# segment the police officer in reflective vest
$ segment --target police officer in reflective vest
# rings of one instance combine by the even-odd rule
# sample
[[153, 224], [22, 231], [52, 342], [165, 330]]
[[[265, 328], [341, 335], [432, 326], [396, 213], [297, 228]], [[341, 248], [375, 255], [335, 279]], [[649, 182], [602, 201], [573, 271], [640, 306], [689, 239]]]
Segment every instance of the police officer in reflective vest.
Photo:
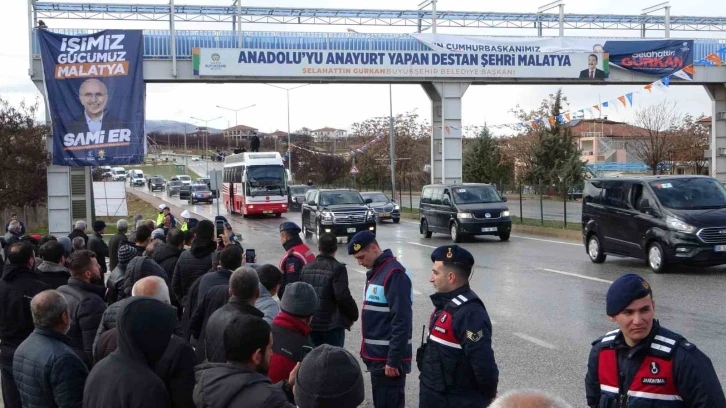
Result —
[[171, 211], [169, 207], [165, 204], [160, 204], [159, 207], [160, 211], [158, 215], [156, 220], [156, 224], [157, 228], [160, 228], [163, 223], [164, 219], [166, 215], [171, 213]]
[[620, 329], [612, 330], [593, 342], [588, 363], [588, 371], [585, 379], [587, 403], [589, 407], [637, 408], [642, 407], [656, 408], [665, 407], [726, 407], [726, 400], [717, 375], [709, 358], [694, 345], [678, 334], [664, 328], [654, 319], [655, 305], [650, 285], [641, 277], [635, 274], [625, 274], [612, 283], [606, 295], [606, 311], [611, 321], [616, 322]]
[[303, 266], [315, 260], [315, 255], [305, 243], [303, 243], [299, 235], [301, 231], [300, 227], [294, 222], [288, 221], [281, 223], [279, 236], [282, 245], [286, 252], [280, 261], [279, 268], [283, 274], [283, 279], [278, 293], [279, 299], [282, 299], [286, 285], [300, 280], [300, 273]]
[[348, 254], [354, 256], [360, 265], [369, 269], [366, 274], [365, 297], [361, 313], [362, 335], [361, 357], [371, 374], [372, 395], [374, 408], [401, 408], [405, 406], [405, 389], [406, 375], [411, 371], [412, 349], [412, 306], [413, 296], [411, 279], [406, 270], [396, 259], [389, 249], [382, 251], [373, 234], [368, 231], [362, 231], [353, 236], [348, 245]]
[[417, 350], [417, 362], [420, 372], [419, 407], [446, 408], [487, 407], [496, 396], [499, 373], [492, 347], [492, 325], [484, 304], [470, 288], [469, 283], [475, 261], [471, 253], [465, 249], [456, 245], [438, 247], [430, 254], [433, 263], [432, 274], [429, 280], [433, 285], [436, 293], [430, 296], [435, 309], [430, 318], [427, 342]]

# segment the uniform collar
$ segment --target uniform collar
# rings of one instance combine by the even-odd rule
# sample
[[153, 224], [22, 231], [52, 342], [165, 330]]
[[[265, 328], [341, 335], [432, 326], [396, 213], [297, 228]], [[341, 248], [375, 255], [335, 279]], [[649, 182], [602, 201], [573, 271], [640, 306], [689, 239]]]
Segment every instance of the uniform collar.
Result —
[[620, 350], [627, 351], [628, 355], [628, 358], [632, 358], [636, 354], [644, 350], [648, 350], [650, 344], [658, 333], [660, 329], [659, 321], [654, 319], [653, 325], [651, 331], [648, 336], [632, 347], [628, 346], [624, 338], [622, 331], [619, 331], [613, 343], [613, 347]]
[[436, 308], [441, 308], [445, 307], [448, 302], [455, 297], [471, 290], [468, 283], [461, 287], [452, 291], [444, 293], [435, 293], [430, 296], [432, 302]]
[[303, 243], [300, 237], [298, 236], [294, 236], [288, 240], [284, 243], [283, 244], [283, 248], [287, 251], [291, 249], [291, 248], [295, 246]]

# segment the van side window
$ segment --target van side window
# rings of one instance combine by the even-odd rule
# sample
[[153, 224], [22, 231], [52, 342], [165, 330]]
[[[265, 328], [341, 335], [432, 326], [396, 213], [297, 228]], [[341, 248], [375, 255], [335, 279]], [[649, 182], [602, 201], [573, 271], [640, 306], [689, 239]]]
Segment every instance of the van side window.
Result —
[[619, 181], [606, 182], [602, 198], [603, 204], [615, 208], [625, 209], [629, 208], [628, 203], [628, 190], [629, 184]]
[[422, 193], [421, 202], [421, 203], [428, 204], [430, 204], [432, 199], [433, 191], [434, 189], [430, 187], [425, 187]]
[[443, 188], [438, 188], [434, 189], [431, 203], [433, 204], [440, 205], [442, 204], [443, 192]]
[[642, 184], [638, 183], [633, 185], [632, 189], [631, 198], [631, 203], [632, 207], [639, 211], [643, 212], [642, 203], [643, 205], [644, 200], [648, 200], [649, 203], [652, 208], [655, 208], [655, 199], [648, 189]]
[[584, 189], [583, 199], [585, 204], [601, 204], [601, 195], [603, 183], [598, 181], [599, 182], [591, 182], [587, 181], [585, 185], [585, 191]]

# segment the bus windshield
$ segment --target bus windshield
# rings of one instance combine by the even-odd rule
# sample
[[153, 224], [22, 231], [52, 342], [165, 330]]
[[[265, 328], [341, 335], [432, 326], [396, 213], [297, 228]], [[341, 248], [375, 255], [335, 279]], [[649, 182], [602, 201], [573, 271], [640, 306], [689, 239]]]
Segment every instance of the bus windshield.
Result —
[[261, 166], [251, 166], [247, 167], [247, 181], [246, 185], [247, 191], [247, 195], [253, 197], [253, 196], [268, 195], [276, 193], [280, 195], [285, 195], [286, 187], [286, 173], [284, 167], [279, 165], [263, 165]]

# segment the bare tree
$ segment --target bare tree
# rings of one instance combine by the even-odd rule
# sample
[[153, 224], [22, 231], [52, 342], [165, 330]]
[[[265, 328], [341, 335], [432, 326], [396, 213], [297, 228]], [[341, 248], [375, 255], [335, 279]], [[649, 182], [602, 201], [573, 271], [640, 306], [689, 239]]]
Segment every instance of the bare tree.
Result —
[[687, 165], [691, 167], [695, 174], [702, 174], [708, 165], [708, 159], [704, 157], [704, 153], [708, 148], [709, 144], [710, 130], [698, 121], [704, 118], [702, 116], [696, 119], [690, 115], [686, 114], [683, 118], [683, 121], [674, 129], [673, 140], [673, 148], [678, 163]]
[[647, 165], [654, 175], [658, 173], [659, 167], [669, 159], [672, 154], [672, 140], [673, 130], [681, 121], [681, 114], [676, 108], [676, 104], [665, 101], [661, 103], [638, 109], [635, 114], [633, 125], [642, 129], [642, 133], [631, 145], [634, 156]]

